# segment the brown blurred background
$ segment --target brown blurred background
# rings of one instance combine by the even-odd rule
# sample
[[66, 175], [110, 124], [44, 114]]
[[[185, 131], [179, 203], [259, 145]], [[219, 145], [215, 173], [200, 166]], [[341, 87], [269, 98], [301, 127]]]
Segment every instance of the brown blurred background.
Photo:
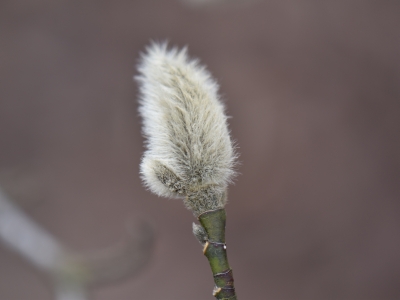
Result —
[[[191, 222], [195, 220], [179, 201], [158, 198], [143, 188], [137, 171], [144, 145], [136, 103], [137, 87], [132, 79], [139, 54], [150, 41], [168, 39], [172, 45], [188, 45], [190, 54], [201, 59], [219, 81], [230, 118], [230, 127], [240, 153], [239, 177], [229, 191], [227, 238], [230, 262], [234, 270], [238, 299], [309, 300], [389, 300], [400, 299], [400, 141], [400, 1], [374, 1], [276, 0], [214, 6], [193, 7], [176, 0], [57, 1], [43, 0], [1, 0], [0, 8], [0, 184], [33, 219], [74, 250], [85, 251], [112, 245], [123, 236], [126, 221], [132, 217], [148, 220], [157, 232], [154, 254], [148, 267], [137, 276], [92, 289], [92, 300], [149, 300], [212, 299], [213, 280], [208, 264], [191, 232]], [[0, 300], [49, 300], [54, 296], [45, 277], [0, 242]]]

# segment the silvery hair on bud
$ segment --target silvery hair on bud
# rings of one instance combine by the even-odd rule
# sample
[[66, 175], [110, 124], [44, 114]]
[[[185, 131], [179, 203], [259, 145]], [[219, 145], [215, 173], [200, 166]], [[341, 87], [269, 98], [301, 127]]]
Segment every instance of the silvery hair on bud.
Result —
[[160, 196], [184, 198], [185, 205], [197, 215], [203, 212], [224, 207], [226, 200], [226, 189], [234, 174], [233, 169], [236, 157], [227, 126], [227, 118], [224, 112], [224, 106], [221, 102], [218, 95], [218, 85], [207, 70], [197, 60], [188, 58], [186, 47], [179, 51], [176, 47], [169, 50], [166, 43], [161, 44], [153, 43], [142, 56], [138, 69], [140, 75], [136, 77], [140, 90], [140, 104], [139, 111], [143, 120], [143, 133], [147, 139], [146, 148], [141, 165], [141, 174], [145, 184], [149, 189]]

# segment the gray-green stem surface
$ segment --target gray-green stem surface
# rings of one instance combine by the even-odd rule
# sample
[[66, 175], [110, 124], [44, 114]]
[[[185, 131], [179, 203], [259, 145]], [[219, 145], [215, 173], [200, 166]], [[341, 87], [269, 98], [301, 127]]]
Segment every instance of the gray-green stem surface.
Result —
[[220, 300], [237, 300], [234, 285], [233, 274], [228, 262], [226, 248], [225, 237], [226, 214], [225, 209], [218, 209], [216, 210], [208, 211], [200, 215], [198, 218], [201, 224], [207, 233], [208, 239], [204, 245], [203, 253], [208, 259], [213, 274], [215, 285], [213, 295]]

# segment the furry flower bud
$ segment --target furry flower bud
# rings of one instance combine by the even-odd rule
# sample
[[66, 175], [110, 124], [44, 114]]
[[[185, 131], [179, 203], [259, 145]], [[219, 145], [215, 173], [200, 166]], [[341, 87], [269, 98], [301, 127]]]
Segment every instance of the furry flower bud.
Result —
[[168, 49], [166, 44], [154, 44], [148, 47], [146, 53], [142, 55], [138, 70], [140, 75], [136, 77], [140, 90], [140, 104], [139, 111], [143, 120], [143, 132], [146, 139], [146, 149], [141, 164], [141, 175], [146, 186], [153, 192], [160, 196], [184, 198], [185, 205], [197, 215], [205, 211], [224, 207], [226, 200], [226, 189], [234, 174], [233, 168], [236, 157], [227, 126], [227, 118], [224, 112], [224, 106], [218, 97], [218, 85], [207, 70], [197, 60], [188, 58], [186, 47], [181, 50], [176, 48]]

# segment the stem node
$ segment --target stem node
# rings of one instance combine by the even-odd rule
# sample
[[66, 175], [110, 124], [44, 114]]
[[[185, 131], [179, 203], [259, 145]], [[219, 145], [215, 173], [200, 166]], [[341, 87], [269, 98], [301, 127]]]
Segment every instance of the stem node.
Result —
[[224, 209], [217, 209], [215, 210], [207, 211], [198, 216], [201, 226], [205, 229], [208, 238], [204, 245], [203, 253], [208, 259], [213, 274], [215, 285], [213, 292], [213, 296], [220, 300], [237, 300], [234, 285], [233, 274], [228, 262], [225, 241], [225, 235], [226, 213]]

